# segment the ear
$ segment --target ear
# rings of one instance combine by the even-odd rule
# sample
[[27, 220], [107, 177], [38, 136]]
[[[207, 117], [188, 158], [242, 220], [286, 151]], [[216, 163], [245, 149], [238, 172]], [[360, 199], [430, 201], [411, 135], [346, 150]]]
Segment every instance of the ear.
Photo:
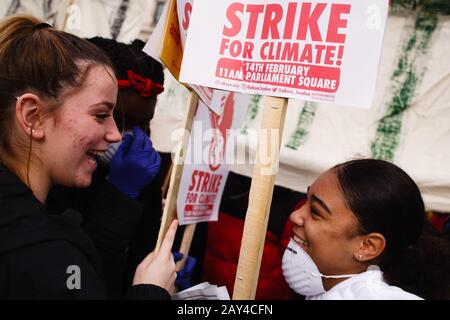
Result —
[[355, 259], [362, 262], [369, 261], [373, 260], [380, 256], [384, 249], [386, 245], [386, 241], [383, 235], [379, 233], [369, 233], [371, 234], [364, 235], [362, 239], [358, 250], [354, 254]]
[[20, 129], [29, 137], [31, 133], [31, 138], [39, 140], [44, 138], [44, 131], [42, 119], [42, 106], [41, 101], [38, 96], [31, 93], [27, 93], [17, 98], [16, 107], [16, 116]]

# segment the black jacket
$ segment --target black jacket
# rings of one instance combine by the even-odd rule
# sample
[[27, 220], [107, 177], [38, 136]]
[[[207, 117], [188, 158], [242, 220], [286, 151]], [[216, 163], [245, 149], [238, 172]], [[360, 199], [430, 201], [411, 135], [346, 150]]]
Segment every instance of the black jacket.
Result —
[[99, 254], [102, 263], [105, 276], [106, 290], [108, 298], [117, 299], [123, 298], [132, 282], [137, 265], [153, 250], [157, 239], [162, 211], [161, 192], [161, 179], [159, 175], [142, 191], [138, 199], [132, 199], [125, 195], [109, 183], [106, 178], [110, 169], [100, 163], [93, 175], [93, 180], [89, 188], [83, 189], [56, 187], [51, 190], [47, 199], [49, 211], [59, 213], [71, 208], [81, 212], [83, 216], [82, 227], [94, 243]]
[[[104, 281], [103, 270], [96, 248], [90, 238], [81, 227], [82, 217], [77, 211], [70, 209], [60, 214], [50, 214], [47, 208], [35, 198], [30, 189], [5, 167], [0, 164], [0, 299], [107, 299]], [[134, 299], [170, 299], [168, 293], [160, 287], [149, 285], [132, 286], [128, 293], [128, 297]], [[85, 223], [87, 228], [94, 234], [96, 230], [105, 229], [94, 225], [101, 220], [91, 216]], [[79, 270], [80, 288], [73, 288], [72, 281], [76, 275], [73, 266]], [[99, 239], [104, 238], [100, 232]]]

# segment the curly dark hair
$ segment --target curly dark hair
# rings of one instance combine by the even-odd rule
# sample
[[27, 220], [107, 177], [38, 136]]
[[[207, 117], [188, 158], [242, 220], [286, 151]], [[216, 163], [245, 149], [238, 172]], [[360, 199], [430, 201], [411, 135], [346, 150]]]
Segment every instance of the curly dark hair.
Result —
[[[125, 44], [115, 40], [98, 37], [88, 39], [88, 41], [95, 45], [107, 54], [112, 62], [114, 67], [116, 76], [118, 80], [128, 80], [128, 70], [142, 77], [150, 79], [153, 82], [162, 85], [164, 84], [164, 74], [162, 64], [146, 54], [142, 50], [145, 44], [142, 40], [135, 40], [130, 44]], [[124, 129], [138, 124], [142, 125], [142, 129], [150, 135], [149, 124], [144, 122], [148, 121], [153, 117], [156, 101], [156, 96], [152, 95], [144, 98], [139, 95], [135, 88], [120, 89], [117, 101], [117, 107], [114, 112], [114, 118], [119, 128]], [[130, 113], [129, 106], [135, 106], [141, 104], [143, 98], [148, 107], [142, 115], [136, 117], [136, 113]]]
[[98, 37], [87, 39], [87, 40], [102, 49], [107, 54], [114, 64], [116, 75], [118, 79], [127, 79], [127, 70], [131, 70], [141, 76], [148, 78], [157, 83], [162, 84], [164, 83], [164, 74], [162, 65], [157, 61], [143, 52], [142, 50], [145, 44], [144, 42], [138, 39], [135, 40], [129, 45], [119, 42], [115, 40]]

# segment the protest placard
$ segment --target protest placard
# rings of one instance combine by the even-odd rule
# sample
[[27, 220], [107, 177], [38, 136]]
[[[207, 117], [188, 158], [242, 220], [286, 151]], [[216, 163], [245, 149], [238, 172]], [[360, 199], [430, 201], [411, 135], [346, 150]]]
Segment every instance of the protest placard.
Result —
[[180, 81], [192, 84], [201, 85], [226, 90], [314, 101], [324, 101], [347, 106], [370, 107], [373, 98], [388, 7], [388, 0], [311, 0], [307, 1], [227, 0], [217, 1], [195, 0], [190, 20], [189, 32], [187, 37], [180, 77]]
[[[188, 31], [190, 22], [190, 17], [193, 8], [194, 0], [177, 0], [177, 10], [179, 22], [179, 30], [180, 38], [183, 50], [184, 48]], [[220, 97], [224, 94], [219, 90], [215, 90], [207, 87], [194, 85], [191, 84], [190, 87], [198, 94], [200, 99], [214, 112], [219, 115], [221, 114], [220, 104], [213, 103], [214, 96]], [[181, 58], [180, 60], [180, 69], [181, 67]]]
[[174, 76], [177, 79], [179, 79], [180, 68], [183, 54], [178, 21], [177, 6], [176, 0], [170, 0], [169, 7], [168, 18], [165, 29], [165, 34], [164, 41], [161, 53], [161, 60]]
[[189, 28], [190, 21], [190, 17], [192, 12], [194, 0], [177, 0], [177, 9], [179, 21], [180, 30], [180, 34], [182, 45], [183, 49], [184, 48], [186, 40], [188, 28]]
[[178, 21], [177, 6], [177, 0], [169, 0], [166, 4], [159, 20], [152, 34], [143, 49], [144, 52], [165, 65], [177, 81], [179, 76], [183, 52]]
[[196, 113], [187, 150], [177, 201], [177, 212], [180, 225], [209, 221], [217, 221], [219, 207], [229, 170], [225, 160], [229, 132], [244, 118], [245, 113], [243, 108], [237, 108], [237, 98], [241, 104], [243, 100], [250, 100], [249, 96], [228, 92], [220, 91], [220, 96], [216, 91], [214, 104], [221, 110], [220, 115], [210, 111], [204, 103], [200, 100]]

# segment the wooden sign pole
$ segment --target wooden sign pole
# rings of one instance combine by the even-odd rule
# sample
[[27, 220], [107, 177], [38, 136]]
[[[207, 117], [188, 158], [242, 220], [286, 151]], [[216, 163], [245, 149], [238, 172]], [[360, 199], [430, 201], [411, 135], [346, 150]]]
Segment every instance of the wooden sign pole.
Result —
[[188, 257], [191, 245], [197, 224], [193, 222], [193, 224], [186, 225], [185, 229], [184, 230], [182, 241], [180, 247], [179, 252], [183, 254], [183, 258], [179, 261], [176, 264], [176, 270], [179, 271], [183, 269], [187, 258]]
[[255, 298], [256, 291], [268, 220], [272, 199], [274, 184], [279, 163], [279, 153], [283, 128], [286, 114], [288, 99], [283, 98], [265, 97], [264, 106], [262, 117], [261, 128], [267, 130], [267, 140], [262, 137], [265, 133], [263, 130], [259, 137], [256, 162], [254, 166], [249, 198], [249, 203], [246, 215], [239, 259], [233, 293], [233, 300], [251, 300]]
[[193, 121], [197, 105], [198, 105], [198, 96], [195, 92], [191, 91], [188, 101], [188, 105], [183, 125], [184, 133], [175, 158], [171, 175], [170, 183], [166, 200], [160, 228], [157, 242], [155, 248], [155, 252], [159, 251], [163, 239], [171, 223], [176, 218], [176, 202], [181, 180], [186, 153]]
[[[185, 227], [182, 240], [180, 247], [179, 252], [183, 254], [183, 258], [176, 263], [176, 270], [179, 271], [183, 269], [190, 250], [191, 245], [197, 224], [195, 222], [194, 224], [190, 224]], [[173, 168], [173, 163], [172, 163], [164, 180], [162, 188], [162, 194], [165, 199], [166, 197], [169, 186], [170, 179]]]
[[70, 14], [69, 11], [70, 7], [73, 5], [74, 1], [75, 0], [68, 0], [67, 3], [67, 7], [65, 7], [66, 12], [65, 13], [62, 23], [63, 24], [56, 29], [58, 29], [62, 31], [66, 31], [67, 23]]

